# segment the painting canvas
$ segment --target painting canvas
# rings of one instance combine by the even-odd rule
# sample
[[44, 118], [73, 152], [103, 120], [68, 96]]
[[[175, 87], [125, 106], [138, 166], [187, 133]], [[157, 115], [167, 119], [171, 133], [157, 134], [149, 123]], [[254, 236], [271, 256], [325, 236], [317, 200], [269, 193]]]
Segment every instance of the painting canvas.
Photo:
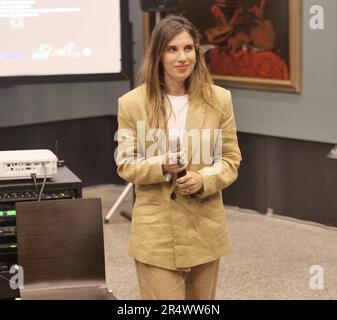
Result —
[[[208, 67], [215, 82], [224, 86], [249, 88], [267, 90], [301, 92], [301, 0], [204, 0], [200, 1], [190, 0], [181, 0], [176, 10], [170, 13], [185, 15], [198, 27], [201, 39], [201, 47], [204, 53]], [[151, 21], [145, 24], [150, 29]]]

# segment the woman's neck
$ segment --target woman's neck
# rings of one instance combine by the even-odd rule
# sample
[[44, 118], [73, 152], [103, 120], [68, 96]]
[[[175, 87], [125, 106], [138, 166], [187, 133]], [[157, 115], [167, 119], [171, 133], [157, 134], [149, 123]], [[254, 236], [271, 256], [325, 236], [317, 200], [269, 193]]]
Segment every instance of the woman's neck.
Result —
[[184, 82], [180, 83], [174, 82], [166, 81], [166, 87], [165, 85], [166, 90], [166, 94], [174, 96], [181, 96], [187, 94]]

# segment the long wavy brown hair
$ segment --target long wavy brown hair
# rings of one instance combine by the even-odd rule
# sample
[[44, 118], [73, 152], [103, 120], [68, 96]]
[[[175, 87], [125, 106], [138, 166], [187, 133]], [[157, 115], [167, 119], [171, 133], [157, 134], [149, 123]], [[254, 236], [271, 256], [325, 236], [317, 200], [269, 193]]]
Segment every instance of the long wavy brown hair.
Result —
[[198, 31], [195, 27], [186, 17], [180, 16], [170, 15], [159, 22], [153, 30], [149, 46], [142, 66], [138, 74], [138, 84], [146, 84], [146, 90], [147, 122], [151, 128], [166, 129], [165, 91], [164, 70], [163, 72], [162, 58], [164, 51], [168, 44], [175, 36], [184, 31], [187, 31], [193, 39], [196, 53], [196, 64], [190, 76], [186, 79], [185, 84], [187, 92], [190, 98], [199, 97], [207, 104], [222, 112], [216, 100], [214, 91], [212, 86], [213, 82], [208, 70], [202, 53], [200, 49], [200, 43]]

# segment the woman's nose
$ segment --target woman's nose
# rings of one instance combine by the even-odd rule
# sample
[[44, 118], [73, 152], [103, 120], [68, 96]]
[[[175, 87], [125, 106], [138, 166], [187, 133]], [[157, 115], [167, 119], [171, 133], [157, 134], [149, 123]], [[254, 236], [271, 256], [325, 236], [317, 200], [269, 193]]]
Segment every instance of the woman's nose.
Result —
[[184, 50], [180, 50], [182, 51], [179, 51], [179, 56], [178, 57], [179, 61], [186, 61], [187, 59], [187, 58], [186, 54]]

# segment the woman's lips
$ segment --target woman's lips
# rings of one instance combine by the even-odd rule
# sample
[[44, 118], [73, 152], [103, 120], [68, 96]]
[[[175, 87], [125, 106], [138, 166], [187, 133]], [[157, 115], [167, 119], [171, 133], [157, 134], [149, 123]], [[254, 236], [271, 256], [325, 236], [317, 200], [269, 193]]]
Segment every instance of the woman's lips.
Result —
[[186, 71], [188, 69], [189, 65], [182, 65], [180, 66], [176, 66], [177, 69], [181, 71]]

